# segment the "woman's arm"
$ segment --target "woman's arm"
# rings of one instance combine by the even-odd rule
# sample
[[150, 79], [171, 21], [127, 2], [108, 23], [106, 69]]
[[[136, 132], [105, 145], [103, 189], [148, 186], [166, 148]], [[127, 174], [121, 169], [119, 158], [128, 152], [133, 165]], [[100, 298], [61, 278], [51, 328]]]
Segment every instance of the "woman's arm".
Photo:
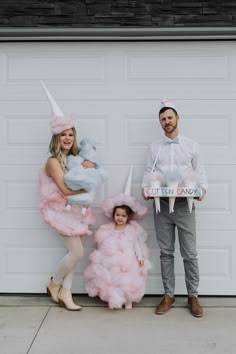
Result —
[[60, 165], [59, 161], [55, 158], [49, 158], [46, 164], [45, 171], [46, 169], [46, 174], [53, 179], [54, 182], [62, 193], [66, 196], [84, 193], [85, 192], [83, 189], [71, 191], [66, 185], [64, 181], [64, 173]]

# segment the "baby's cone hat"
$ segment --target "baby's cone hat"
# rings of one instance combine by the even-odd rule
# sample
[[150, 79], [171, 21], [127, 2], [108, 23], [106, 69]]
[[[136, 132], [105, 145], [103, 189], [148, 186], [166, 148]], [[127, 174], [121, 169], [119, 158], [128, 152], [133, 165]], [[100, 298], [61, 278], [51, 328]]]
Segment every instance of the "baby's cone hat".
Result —
[[42, 80], [40, 80], [40, 82], [46, 94], [52, 109], [53, 117], [52, 117], [50, 125], [51, 125], [51, 130], [54, 135], [60, 134], [63, 131], [67, 129], [74, 127], [75, 121], [74, 123], [74, 118], [72, 116], [66, 117], [65, 116], [52, 96], [46, 87]]
[[133, 168], [131, 165], [125, 188], [124, 193], [122, 193], [116, 194], [104, 200], [101, 205], [101, 208], [106, 216], [109, 218], [112, 218], [114, 208], [118, 206], [122, 206], [125, 205], [131, 208], [133, 212], [132, 217], [134, 219], [141, 219], [146, 215], [148, 210], [146, 206], [141, 205], [139, 201], [134, 197], [131, 196], [132, 174]]

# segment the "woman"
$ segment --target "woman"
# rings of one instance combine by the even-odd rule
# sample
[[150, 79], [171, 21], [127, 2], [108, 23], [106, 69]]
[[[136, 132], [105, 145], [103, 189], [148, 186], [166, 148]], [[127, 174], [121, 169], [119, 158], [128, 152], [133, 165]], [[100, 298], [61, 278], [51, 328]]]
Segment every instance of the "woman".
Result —
[[[40, 170], [39, 179], [40, 209], [44, 221], [60, 234], [64, 242], [68, 252], [62, 259], [54, 276], [49, 281], [47, 285], [47, 292], [54, 302], [58, 303], [67, 309], [73, 311], [77, 311], [81, 310], [81, 306], [74, 304], [71, 293], [72, 282], [78, 262], [83, 255], [83, 248], [81, 240], [81, 236], [85, 234], [91, 235], [91, 231], [88, 228], [88, 224], [95, 224], [95, 217], [90, 207], [87, 212], [83, 217], [80, 205], [73, 205], [70, 211], [65, 208], [67, 204], [67, 196], [83, 193], [84, 190], [71, 191], [64, 182], [64, 176], [66, 172], [66, 157], [71, 154], [76, 155], [79, 150], [76, 139], [76, 131], [74, 127], [74, 119], [71, 117], [65, 117], [58, 107], [53, 99], [44, 86], [44, 88], [49, 98], [54, 114], [51, 123], [52, 138], [49, 146], [49, 150], [51, 155], [47, 161], [45, 167]], [[95, 167], [92, 163], [87, 160], [83, 162], [83, 167]]]

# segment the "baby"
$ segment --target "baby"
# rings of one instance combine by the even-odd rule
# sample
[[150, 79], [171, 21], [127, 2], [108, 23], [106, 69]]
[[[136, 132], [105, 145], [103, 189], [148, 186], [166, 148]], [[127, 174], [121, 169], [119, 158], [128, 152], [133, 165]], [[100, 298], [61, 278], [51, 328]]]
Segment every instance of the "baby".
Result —
[[[67, 186], [72, 190], [84, 189], [86, 192], [84, 193], [68, 196], [67, 199], [70, 204], [78, 204], [83, 205], [82, 212], [83, 216], [86, 212], [87, 208], [94, 200], [95, 194], [97, 189], [104, 181], [106, 177], [105, 171], [99, 164], [96, 148], [95, 144], [93, 140], [88, 138], [81, 139], [80, 150], [79, 154], [75, 156], [71, 155], [67, 156], [67, 172], [64, 179]], [[89, 161], [94, 163], [95, 167], [93, 168], [85, 168], [82, 164], [85, 160], [89, 160]], [[69, 203], [66, 207], [67, 210], [70, 210], [70, 206]]]

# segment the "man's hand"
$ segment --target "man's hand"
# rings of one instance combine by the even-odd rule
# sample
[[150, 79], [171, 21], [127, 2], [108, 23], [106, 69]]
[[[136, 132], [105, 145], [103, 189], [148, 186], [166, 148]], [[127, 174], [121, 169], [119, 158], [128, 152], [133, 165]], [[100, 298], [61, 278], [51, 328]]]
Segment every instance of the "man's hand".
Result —
[[207, 191], [203, 188], [201, 188], [202, 193], [201, 197], [197, 198], [198, 201], [202, 201], [204, 199], [206, 192]]
[[142, 190], [142, 196], [145, 200], [149, 200], [150, 198], [147, 191], [148, 191], [148, 188], [146, 187], [145, 186]]

